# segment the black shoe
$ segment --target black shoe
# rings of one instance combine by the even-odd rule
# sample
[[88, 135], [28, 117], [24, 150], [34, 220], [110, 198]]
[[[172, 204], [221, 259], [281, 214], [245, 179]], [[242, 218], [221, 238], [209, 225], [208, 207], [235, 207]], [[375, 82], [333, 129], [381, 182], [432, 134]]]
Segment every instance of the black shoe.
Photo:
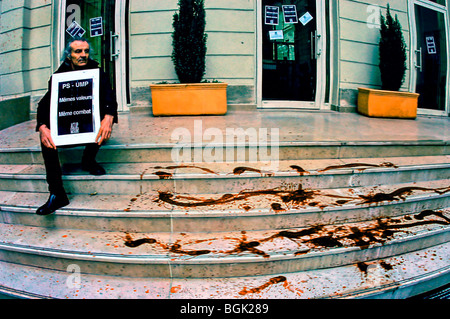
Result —
[[100, 175], [105, 175], [106, 173], [105, 169], [96, 162], [94, 162], [90, 164], [84, 163], [82, 163], [82, 168], [84, 171], [88, 171], [91, 175], [102, 176]]
[[58, 209], [63, 207], [69, 204], [69, 200], [65, 194], [61, 195], [50, 194], [50, 196], [47, 202], [36, 211], [37, 216], [38, 215], [48, 215], [53, 213]]

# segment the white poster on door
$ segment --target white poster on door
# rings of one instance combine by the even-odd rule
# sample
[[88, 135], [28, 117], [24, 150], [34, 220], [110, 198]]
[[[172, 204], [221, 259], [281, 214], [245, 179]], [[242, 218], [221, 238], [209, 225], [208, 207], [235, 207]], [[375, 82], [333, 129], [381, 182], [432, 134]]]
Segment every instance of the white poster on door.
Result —
[[299, 20], [303, 25], [304, 26], [310, 22], [312, 19], [313, 21], [313, 16], [308, 12], [306, 12]]
[[284, 40], [284, 34], [283, 30], [272, 30], [274, 31], [269, 31], [269, 34], [270, 40]]

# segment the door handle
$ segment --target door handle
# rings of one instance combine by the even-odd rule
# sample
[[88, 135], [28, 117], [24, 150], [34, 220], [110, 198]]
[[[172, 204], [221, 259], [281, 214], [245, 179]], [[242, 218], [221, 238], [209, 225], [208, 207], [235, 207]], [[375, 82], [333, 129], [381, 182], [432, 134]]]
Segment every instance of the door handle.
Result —
[[115, 46], [116, 41], [115, 40], [119, 38], [119, 35], [117, 34], [113, 34], [112, 30], [110, 33], [110, 61], [113, 62], [120, 54], [120, 50], [117, 50], [116, 52], [116, 44]]
[[320, 34], [317, 34], [317, 30], [311, 32], [311, 58], [312, 60], [316, 59], [322, 54], [322, 50], [320, 49], [319, 48], [319, 43], [321, 36]]
[[320, 48], [319, 47], [319, 42], [321, 38], [321, 35], [316, 33], [318, 32], [316, 30], [315, 32], [316, 36], [315, 34], [316, 43], [315, 48], [316, 46], [316, 53], [315, 51], [316, 56], [316, 60], [322, 53], [322, 49]]
[[419, 59], [415, 61], [415, 66], [421, 73], [423, 70], [422, 62], [423, 60], [423, 55], [422, 48], [417, 49], [419, 50], [415, 50], [416, 56], [417, 58], [417, 52], [419, 55]]

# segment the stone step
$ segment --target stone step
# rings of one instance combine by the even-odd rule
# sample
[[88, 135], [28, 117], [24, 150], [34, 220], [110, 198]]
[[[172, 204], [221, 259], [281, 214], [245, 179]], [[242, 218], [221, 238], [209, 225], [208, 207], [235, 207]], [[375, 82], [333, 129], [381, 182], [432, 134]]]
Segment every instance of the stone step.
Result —
[[[129, 118], [116, 127], [114, 137], [100, 150], [97, 160], [103, 164], [109, 174], [97, 178], [81, 171], [78, 163], [83, 148], [62, 149], [60, 153], [65, 172], [64, 181], [71, 203], [50, 216], [37, 216], [34, 211], [48, 199], [47, 185], [37, 135], [31, 122], [0, 133], [0, 292], [27, 298], [301, 298], [325, 298], [406, 297], [436, 288], [450, 279], [449, 249], [450, 245], [450, 150], [444, 134], [436, 134], [421, 122], [403, 135], [399, 126], [414, 122], [398, 122], [394, 127], [379, 123], [353, 137], [341, 128], [341, 119], [332, 131], [322, 134], [321, 126], [314, 125], [315, 131], [298, 127], [297, 119], [281, 132], [279, 143], [267, 148], [248, 142], [244, 129], [233, 139], [216, 143], [196, 142], [204, 130], [194, 131], [192, 144], [173, 143], [169, 131], [189, 124], [185, 118], [153, 119]], [[236, 115], [221, 124], [207, 118], [201, 124], [204, 129], [218, 127], [223, 134], [229, 126], [260, 127], [262, 122], [243, 125], [241, 115]], [[377, 126], [391, 129], [385, 136], [371, 136]], [[265, 116], [264, 127], [283, 127], [271, 123], [276, 115]], [[219, 163], [208, 163], [213, 158]]]
[[5, 262], [63, 271], [73, 264], [78, 265], [84, 274], [93, 274], [131, 277], [184, 278], [199, 278], [232, 277], [288, 273], [338, 267], [364, 261], [387, 258], [443, 244], [450, 240], [450, 209], [437, 211], [428, 211], [391, 218], [385, 218], [364, 222], [328, 225], [272, 231], [213, 232], [207, 234], [195, 233], [131, 233], [104, 231], [88, 231], [64, 229], [53, 229], [20, 225], [0, 224], [1, 235], [0, 244], [0, 260]]
[[[248, 142], [244, 143], [221, 144], [201, 143], [180, 144], [174, 143], [143, 143], [135, 144], [127, 142], [111, 141], [102, 147], [97, 157], [98, 161], [102, 163], [146, 163], [150, 161], [160, 163], [180, 162], [181, 158], [186, 163], [207, 162], [214, 158], [216, 162], [238, 162], [315, 159], [336, 159], [386, 157], [435, 156], [450, 155], [450, 149], [447, 141], [437, 140], [385, 141], [300, 141], [292, 140], [281, 141], [272, 148], [269, 143], [266, 149]], [[0, 164], [39, 164], [43, 162], [39, 146], [9, 147], [2, 146], [0, 150]], [[81, 159], [83, 148], [79, 147], [61, 148], [60, 153], [61, 161], [73, 163]]]
[[[213, 193], [219, 194], [242, 191], [242, 189], [268, 189], [301, 184], [305, 188], [318, 189], [391, 184], [395, 183], [428, 181], [438, 179], [450, 179], [450, 156], [426, 156], [420, 157], [372, 158], [280, 161], [276, 168], [271, 167], [271, 163], [208, 163], [185, 165], [146, 163], [104, 164], [108, 174], [103, 176], [92, 176], [81, 170], [79, 165], [63, 165], [66, 192], [74, 194], [124, 194], [133, 195], [151, 192], [173, 192], [190, 194]], [[45, 178], [45, 170], [42, 164], [27, 165], [13, 164], [2, 164], [0, 168], [1, 191], [46, 192], [48, 188]]]
[[104, 194], [88, 195], [69, 195], [70, 204], [50, 216], [42, 217], [35, 214], [36, 209], [48, 199], [48, 193], [16, 192], [0, 191], [0, 222], [12, 224], [64, 229], [105, 230], [132, 232], [198, 232], [256, 230], [272, 230], [347, 222], [363, 221], [380, 217], [393, 217], [428, 210], [440, 209], [450, 207], [450, 187], [448, 179], [431, 181], [369, 187], [358, 187], [337, 189], [312, 190], [295, 188], [280, 190], [253, 191], [244, 189], [240, 192], [224, 194], [205, 194], [147, 193], [131, 195]]
[[361, 260], [355, 263], [333, 268], [259, 276], [212, 278], [157, 278], [95, 275], [82, 273], [75, 263], [62, 271], [0, 261], [0, 292], [13, 296], [23, 298], [97, 299], [182, 299], [248, 299], [295, 299], [338, 298], [368, 298], [403, 299], [429, 291], [450, 280], [450, 267], [448, 263], [448, 257], [450, 253], [450, 242], [392, 257], [369, 260]]

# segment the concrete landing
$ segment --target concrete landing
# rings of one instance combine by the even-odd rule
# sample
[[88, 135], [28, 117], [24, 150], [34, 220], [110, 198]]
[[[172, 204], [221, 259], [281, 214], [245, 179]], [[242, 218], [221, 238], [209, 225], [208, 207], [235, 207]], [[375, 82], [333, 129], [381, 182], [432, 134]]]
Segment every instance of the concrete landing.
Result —
[[[257, 130], [266, 128], [269, 135], [272, 129], [279, 129], [279, 143], [294, 142], [395, 142], [403, 141], [408, 142], [420, 141], [425, 142], [438, 142], [447, 144], [450, 140], [450, 117], [420, 116], [415, 120], [369, 118], [358, 114], [348, 113], [281, 110], [259, 110], [257, 111], [230, 111], [226, 116], [156, 117], [146, 113], [124, 113], [119, 115], [119, 124], [114, 126], [113, 134], [107, 145], [131, 145], [135, 144], [156, 145], [164, 145], [176, 143], [180, 136], [184, 136], [183, 142], [188, 142], [189, 138], [194, 142], [210, 142], [207, 135], [222, 133], [225, 142], [227, 134], [227, 129], [235, 129], [241, 128], [245, 130], [253, 128]], [[38, 135], [35, 131], [35, 121], [33, 120], [0, 131], [0, 149], [31, 148], [39, 148]]]

